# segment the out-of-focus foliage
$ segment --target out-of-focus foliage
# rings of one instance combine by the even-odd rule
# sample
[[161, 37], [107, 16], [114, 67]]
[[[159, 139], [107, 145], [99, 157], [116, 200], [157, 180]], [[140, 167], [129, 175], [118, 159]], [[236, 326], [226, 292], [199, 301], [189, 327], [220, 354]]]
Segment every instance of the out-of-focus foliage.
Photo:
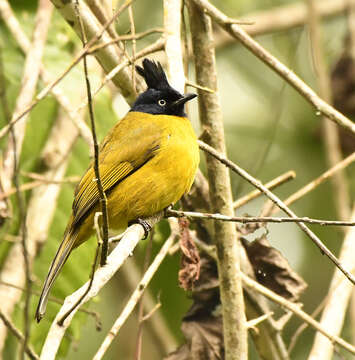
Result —
[[[267, 67], [237, 43], [217, 50], [218, 79], [225, 121], [226, 137], [229, 157], [258, 178], [267, 181], [290, 169], [296, 170], [297, 178], [275, 191], [283, 199], [326, 170], [325, 153], [320, 134], [320, 118], [311, 106]], [[309, 285], [302, 299], [305, 311], [312, 312], [325, 295], [334, 267], [293, 223], [270, 225], [269, 238], [273, 246], [279, 249]], [[91, 358], [108, 330], [126, 302], [132, 290], [122, 275], [118, 274], [107, 288], [89, 307], [102, 313], [103, 333], [97, 333], [92, 319], [85, 314], [77, 314], [61, 350], [61, 356], [66, 359]], [[181, 340], [180, 323], [190, 304], [189, 295], [179, 288], [177, 278], [180, 258], [176, 255], [166, 260], [152, 282], [150, 290], [155, 297], [160, 293], [161, 311], [173, 334]], [[307, 31], [303, 27], [288, 32], [258, 37], [260, 43], [301, 76], [311, 87], [316, 87]], [[30, 114], [20, 166], [23, 171], [40, 171], [39, 157], [51, 127], [56, 118], [58, 108], [52, 96], [48, 96]], [[43, 63], [54, 78], [67, 66], [80, 45], [77, 37], [56, 10], [52, 19]], [[38, 291], [62, 236], [71, 207], [73, 186], [66, 184], [62, 188], [48, 240], [34, 266], [36, 276], [34, 289]], [[63, 299], [88, 279], [94, 254], [95, 239], [75, 250], [57, 281], [51, 295]], [[12, 110], [21, 84], [24, 56], [3, 23], [0, 21], [0, 38], [6, 73], [7, 97]], [[328, 219], [336, 218], [331, 185], [327, 182], [292, 206], [298, 215]], [[327, 62], [330, 68], [342, 52], [346, 30], [345, 17], [326, 20], [322, 28]], [[143, 31], [151, 27], [162, 26], [163, 11], [161, 1], [138, 0], [134, 6], [136, 31]], [[119, 118], [110, 91], [104, 89], [95, 99], [95, 116], [100, 139]], [[236, 17], [252, 12], [290, 3], [291, 1], [272, 0], [246, 1], [220, 0], [213, 3], [230, 15]], [[132, 358], [136, 339], [137, 319], [133, 316], [123, 329], [105, 359]], [[80, 64], [74, 68], [59, 85], [76, 107], [86, 97], [82, 68]], [[79, 140], [71, 153], [67, 175], [81, 175], [88, 165], [90, 152], [83, 140]], [[38, 325], [33, 322], [30, 341], [39, 352], [50, 324], [60, 306], [50, 301], [46, 318]], [[35, 2], [13, 0], [11, 4], [26, 33], [30, 38], [36, 9]], [[313, 227], [315, 231], [331, 250], [337, 251], [344, 234], [337, 228]], [[148, 360], [163, 357], [161, 350], [154, 347], [154, 336], [145, 330], [143, 337], [143, 359]], [[292, 358], [301, 360], [309, 349], [315, 331], [306, 329]], [[235, 198], [247, 193], [252, 187], [233, 174], [232, 183]], [[153, 250], [154, 256], [168, 233], [167, 223], [162, 223], [156, 232]], [[258, 199], [238, 212], [258, 215], [264, 199]], [[93, 88], [99, 84], [101, 72], [92, 59], [89, 63]], [[18, 342], [9, 336], [4, 358], [12, 359]], [[123, 34], [130, 30], [126, 13], [117, 25], [118, 33]], [[135, 251], [134, 260], [141, 267], [143, 262], [145, 242]], [[285, 328], [286, 342], [300, 322], [294, 318]], [[3, 240], [0, 245], [0, 260], [2, 265], [11, 245]], [[19, 303], [14, 316], [15, 322], [21, 329], [23, 303]], [[18, 223], [14, 221], [9, 225], [1, 229], [1, 233], [17, 233]], [[354, 195], [355, 170], [353, 166], [347, 172]], [[198, 129], [196, 103], [191, 110], [193, 124]], [[139, 49], [150, 42], [152, 37], [138, 42]], [[38, 297], [32, 296], [32, 318]], [[6, 123], [0, 110], [0, 127]], [[79, 351], [69, 348], [70, 343], [78, 345]], [[345, 328], [345, 339], [350, 336]], [[5, 143], [2, 139], [0, 144], [1, 150]], [[38, 90], [44, 87], [40, 81]], [[30, 181], [23, 176], [22, 182]]]

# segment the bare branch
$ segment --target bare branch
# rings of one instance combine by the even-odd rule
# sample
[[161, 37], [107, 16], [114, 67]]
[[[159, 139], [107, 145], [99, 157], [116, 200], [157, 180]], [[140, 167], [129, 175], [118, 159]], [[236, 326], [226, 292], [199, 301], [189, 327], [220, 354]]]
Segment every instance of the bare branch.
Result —
[[[290, 196], [284, 200], [285, 205], [289, 206], [290, 205], [297, 201], [316, 188], [326, 180], [333, 176], [336, 172], [347, 167], [355, 161], [355, 152], [354, 152], [333, 167], [329, 169], [318, 177], [310, 182]], [[271, 206], [267, 208], [263, 213], [264, 216], [269, 215], [273, 215], [280, 210], [272, 203]]]
[[292, 86], [310, 103], [315, 107], [316, 111], [350, 131], [350, 132], [355, 133], [355, 123], [339, 112], [319, 97], [316, 93], [288, 68], [266, 50], [258, 43], [254, 40], [237, 24], [230, 24], [230, 19], [206, 0], [192, 0], [194, 2], [225, 30], [238, 40], [249, 50]]
[[[272, 190], [277, 187], [295, 178], [296, 177], [296, 173], [295, 172], [291, 170], [281, 175], [267, 183], [264, 186], [270, 190]], [[235, 209], [240, 207], [244, 205], [250, 201], [258, 197], [263, 194], [260, 190], [256, 189], [254, 190], [248, 194], [237, 200], [232, 204]]]
[[[308, 23], [308, 15], [307, 4], [303, 1], [299, 1], [290, 4], [274, 7], [270, 9], [248, 13], [240, 18], [241, 21], [246, 20], [252, 21], [252, 24], [248, 25], [245, 29], [250, 36], [259, 36], [276, 32], [281, 32], [293, 29], [297, 27], [303, 26]], [[317, 11], [321, 17], [326, 18], [343, 15], [347, 6], [345, 1], [323, 0], [317, 0], [315, 3]], [[230, 44], [235, 43], [233, 39], [225, 34], [220, 34], [217, 38], [216, 49]]]
[[[37, 105], [39, 101], [46, 97], [51, 90], [59, 83], [82, 58], [85, 55], [89, 48], [103, 37], [106, 30], [121, 13], [130, 5], [133, 0], [127, 0], [115, 13], [111, 19], [101, 28], [101, 27], [95, 32], [93, 37], [88, 41], [86, 45], [75, 57], [71, 64], [53, 81], [42, 90], [28, 106], [13, 118], [10, 125], [3, 127], [0, 131], [0, 138], [7, 134], [11, 126], [20, 120], [26, 115]], [[127, 91], [122, 91], [122, 94], [127, 96], [126, 98], [129, 103], [133, 102], [134, 99], [129, 97], [129, 90], [125, 90]], [[114, 66], [118, 63], [115, 61]], [[120, 85], [124, 84], [124, 82]]]
[[324, 226], [355, 226], [355, 221], [343, 221], [323, 220], [313, 219], [306, 217], [297, 218], [291, 217], [248, 217], [250, 216], [244, 217], [228, 216], [216, 213], [215, 214], [198, 212], [180, 211], [169, 209], [166, 212], [166, 216], [181, 217], [187, 217], [191, 218], [217, 220], [222, 221], [244, 223], [269, 223], [267, 222], [276, 223], [291, 222], [300, 223], [300, 222], [312, 224], [316, 224]]
[[[199, 145], [201, 149], [207, 152], [237, 173], [260, 190], [281, 209], [287, 214], [291, 217], [296, 218], [296, 214], [290, 209], [275, 195], [265, 187], [264, 187], [260, 181], [254, 178], [244, 170], [225, 157], [210, 146], [206, 144], [199, 140]], [[318, 247], [321, 251], [324, 254], [334, 263], [353, 284], [355, 284], [355, 277], [347, 270], [346, 270], [335, 256], [322, 242], [303, 222], [297, 223], [300, 228], [305, 232]]]

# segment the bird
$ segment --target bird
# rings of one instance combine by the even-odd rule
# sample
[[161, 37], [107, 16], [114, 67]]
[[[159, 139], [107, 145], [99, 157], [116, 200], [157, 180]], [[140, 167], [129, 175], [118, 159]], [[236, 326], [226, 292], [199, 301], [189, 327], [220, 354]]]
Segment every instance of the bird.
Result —
[[[153, 215], [176, 203], [191, 188], [199, 163], [199, 151], [197, 139], [191, 123], [185, 114], [185, 104], [198, 95], [189, 93], [183, 94], [170, 86], [161, 63], [145, 58], [140, 66], [136, 66], [137, 73], [145, 79], [147, 89], [138, 96], [128, 113], [111, 129], [102, 142], [99, 149], [99, 168], [102, 185], [107, 198], [108, 223], [111, 229], [123, 230], [129, 225], [136, 222], [146, 225], [144, 219]], [[44, 317], [50, 291], [58, 275], [72, 251], [91, 237], [94, 233], [94, 217], [96, 212], [100, 211], [100, 197], [95, 174], [93, 161], [75, 188], [72, 210], [62, 241], [51, 264], [42, 289], [35, 316], [38, 323]]]

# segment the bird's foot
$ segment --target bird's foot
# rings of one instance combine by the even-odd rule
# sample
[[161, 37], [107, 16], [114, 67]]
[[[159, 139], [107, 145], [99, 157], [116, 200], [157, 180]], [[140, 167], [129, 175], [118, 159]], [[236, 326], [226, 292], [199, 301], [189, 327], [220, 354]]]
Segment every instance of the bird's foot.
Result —
[[169, 211], [172, 210], [173, 210], [174, 203], [173, 205], [173, 203], [169, 205], [163, 210], [164, 212], [164, 216], [165, 218], [169, 217]]
[[144, 235], [143, 240], [144, 240], [148, 237], [150, 230], [151, 232], [152, 227], [148, 222], [143, 219], [139, 218], [135, 220], [128, 223], [129, 226], [133, 224], [139, 224], [143, 227], [144, 231]]

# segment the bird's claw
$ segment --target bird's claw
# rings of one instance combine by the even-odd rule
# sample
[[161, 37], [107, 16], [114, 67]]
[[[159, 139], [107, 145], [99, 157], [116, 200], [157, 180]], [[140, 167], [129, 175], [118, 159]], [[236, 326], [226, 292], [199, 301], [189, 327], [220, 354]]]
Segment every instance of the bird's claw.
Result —
[[139, 224], [143, 227], [144, 231], [144, 235], [143, 240], [147, 239], [148, 236], [150, 231], [151, 231], [152, 227], [148, 222], [143, 219], [139, 218], [138, 219], [133, 221], [128, 224], [130, 225], [135, 224]]

